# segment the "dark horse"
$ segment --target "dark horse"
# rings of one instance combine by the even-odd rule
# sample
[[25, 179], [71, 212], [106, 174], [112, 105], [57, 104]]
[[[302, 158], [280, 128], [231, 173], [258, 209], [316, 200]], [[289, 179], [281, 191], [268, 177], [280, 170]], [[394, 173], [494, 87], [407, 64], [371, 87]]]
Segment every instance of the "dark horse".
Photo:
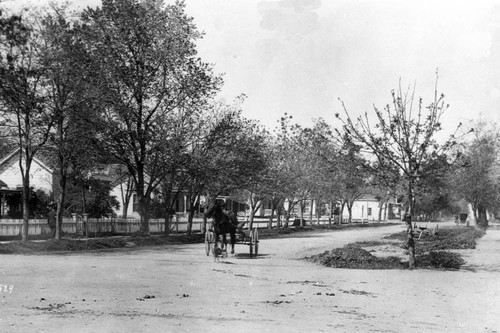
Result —
[[236, 214], [233, 212], [224, 210], [221, 204], [216, 202], [213, 206], [210, 207], [206, 213], [206, 218], [213, 218], [213, 229], [215, 236], [215, 240], [216, 244], [214, 250], [215, 252], [217, 248], [217, 242], [219, 241], [219, 237], [222, 236], [222, 249], [227, 251], [227, 241], [226, 234], [230, 233], [231, 250], [231, 254], [234, 254], [234, 246], [236, 242], [236, 234], [237, 230], [241, 230], [242, 224], [240, 227]]

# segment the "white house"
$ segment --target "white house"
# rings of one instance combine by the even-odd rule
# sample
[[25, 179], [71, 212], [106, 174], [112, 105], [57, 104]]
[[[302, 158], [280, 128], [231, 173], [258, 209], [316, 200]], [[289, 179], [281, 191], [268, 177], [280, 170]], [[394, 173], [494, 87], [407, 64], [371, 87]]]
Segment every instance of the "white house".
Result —
[[[370, 195], [365, 195], [353, 202], [352, 211], [352, 220], [367, 222], [370, 221], [378, 221], [379, 205], [379, 201], [374, 197]], [[383, 206], [381, 220], [391, 219], [400, 219], [400, 210], [399, 205], [396, 204], [394, 200], [391, 200]], [[265, 201], [255, 215], [260, 217], [269, 216], [271, 213], [271, 207], [269, 202]], [[304, 212], [304, 218], [308, 221], [311, 210], [311, 201], [307, 200], [305, 203]], [[299, 216], [300, 212], [300, 208], [296, 205], [291, 213], [293, 217]], [[347, 220], [349, 217], [347, 206], [345, 206], [343, 212], [343, 221]], [[327, 204], [325, 208], [322, 205], [321, 214], [329, 214], [330, 207]], [[313, 215], [315, 216], [317, 202], [313, 200], [312, 207]], [[339, 208], [340, 203], [336, 203], [336, 207]]]
[[[117, 200], [118, 200], [120, 204], [120, 208], [115, 210], [116, 216], [123, 216], [123, 209], [125, 200], [127, 184], [125, 182], [121, 182], [117, 180], [117, 181], [112, 182], [112, 187], [110, 193], [111, 196], [115, 196]], [[129, 204], [127, 208], [127, 218], [134, 218], [139, 219], [140, 217], [138, 210], [138, 204], [137, 195], [132, 192]]]
[[[120, 209], [115, 210], [116, 216], [120, 217], [123, 216], [123, 208], [125, 204], [125, 197], [127, 190], [127, 186], [126, 182], [113, 181], [110, 195], [115, 196], [120, 204]], [[131, 218], [140, 219], [138, 197], [136, 193], [132, 191], [129, 204], [127, 208], [127, 217]], [[188, 202], [188, 196], [186, 192], [182, 191], [178, 197], [175, 203], [174, 208], [175, 212], [179, 214], [187, 214]]]
[[[18, 148], [3, 158], [0, 162], [0, 180], [6, 185], [8, 189], [13, 189], [13, 190], [22, 188], [22, 177], [19, 165], [19, 157], [20, 149]], [[51, 193], [53, 190], [53, 170], [39, 159], [35, 157], [32, 163], [30, 173], [30, 186], [36, 189], [40, 189], [47, 193]]]
[[[352, 218], [358, 220], [365, 221], [363, 222], [372, 221], [378, 221], [379, 205], [379, 201], [372, 196], [366, 195], [358, 199], [353, 203], [352, 210]], [[349, 216], [348, 211], [346, 206], [343, 212], [343, 219], [346, 220]], [[382, 213], [382, 219], [384, 219], [384, 215]]]
[[[9, 196], [22, 196], [22, 177], [19, 164], [19, 159], [20, 149], [18, 148], [0, 160], [0, 217], [5, 216], [10, 211], [21, 211], [22, 207], [12, 207], [7, 204]], [[38, 158], [34, 158], [31, 165], [30, 174], [30, 186], [37, 190], [42, 190], [48, 194], [53, 191], [53, 170], [40, 160]]]

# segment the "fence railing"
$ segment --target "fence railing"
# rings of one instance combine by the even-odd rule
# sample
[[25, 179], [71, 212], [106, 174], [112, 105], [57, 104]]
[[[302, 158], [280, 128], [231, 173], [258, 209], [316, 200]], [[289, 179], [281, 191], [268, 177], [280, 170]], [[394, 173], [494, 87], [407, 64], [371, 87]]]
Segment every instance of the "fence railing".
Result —
[[[87, 218], [86, 223], [82, 217], [76, 218], [64, 218], [62, 226], [63, 233], [70, 234], [88, 234], [88, 235], [105, 233], [122, 234], [129, 234], [134, 233], [140, 230], [140, 221], [132, 218], [125, 219], [121, 218], [101, 219], [97, 219]], [[0, 236], [13, 236], [21, 234], [23, 229], [23, 221], [20, 219], [0, 219]], [[46, 219], [30, 219], [29, 224], [28, 235], [34, 235], [47, 234], [51, 232]], [[187, 219], [180, 218], [175, 218], [170, 223], [170, 230], [173, 232], [186, 232], [188, 224]], [[150, 232], [164, 232], [165, 228], [165, 219], [150, 219], [149, 224], [149, 228]], [[253, 227], [258, 228], [269, 228], [269, 219], [256, 217], [253, 223]], [[203, 218], [193, 218], [192, 231], [197, 232], [202, 230]], [[319, 223], [315, 218], [312, 222], [313, 225], [329, 225], [328, 217], [321, 217]], [[277, 223], [276, 218], [270, 227], [276, 227]], [[293, 219], [291, 219], [289, 226], [293, 225]], [[369, 222], [360, 220], [353, 223], [360, 222]], [[312, 221], [307, 221], [308, 226]], [[241, 222], [246, 219], [240, 218]], [[247, 223], [244, 227], [248, 227]]]
[[[136, 232], [140, 230], [140, 221], [136, 219], [93, 219], [89, 218], [86, 222], [82, 219], [63, 218], [62, 229], [63, 233], [72, 234], [112, 233], [121, 234], [128, 234]], [[0, 236], [13, 236], [21, 234], [23, 229], [23, 219], [0, 219]], [[34, 235], [47, 234], [51, 232], [50, 228], [45, 219], [30, 219], [28, 226], [28, 235]], [[150, 219], [149, 224], [150, 232], [164, 232], [165, 228], [165, 219]], [[187, 231], [187, 220], [185, 221], [172, 221], [170, 225], [170, 229], [175, 232]], [[200, 231], [202, 226], [202, 219], [193, 219], [192, 231]]]

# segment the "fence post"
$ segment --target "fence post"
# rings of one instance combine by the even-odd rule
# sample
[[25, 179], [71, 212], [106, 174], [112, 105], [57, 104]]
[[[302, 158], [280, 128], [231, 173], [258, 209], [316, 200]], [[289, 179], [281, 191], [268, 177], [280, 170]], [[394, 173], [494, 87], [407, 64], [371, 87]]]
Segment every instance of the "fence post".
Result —
[[89, 238], [88, 237], [88, 213], [83, 213], [82, 216], [83, 216], [83, 220], [85, 233], [85, 237]]

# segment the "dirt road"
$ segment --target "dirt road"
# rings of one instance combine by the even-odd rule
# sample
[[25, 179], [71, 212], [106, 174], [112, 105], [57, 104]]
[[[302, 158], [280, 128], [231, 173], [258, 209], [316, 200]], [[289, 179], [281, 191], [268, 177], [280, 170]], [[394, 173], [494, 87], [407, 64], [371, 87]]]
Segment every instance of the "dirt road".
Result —
[[470, 268], [459, 271], [369, 271], [326, 268], [298, 259], [357, 240], [376, 239], [382, 235], [402, 230], [401, 225], [378, 228], [314, 233], [302, 238], [261, 240], [258, 259], [249, 259], [247, 246], [237, 245], [237, 255], [218, 262], [205, 255], [203, 244], [169, 246], [160, 248], [122, 252], [37, 256], [1, 255], [0, 284], [14, 287], [0, 294], [0, 328], [2, 332], [354, 332], [500, 332], [500, 229], [487, 232], [476, 252], [465, 252]]

